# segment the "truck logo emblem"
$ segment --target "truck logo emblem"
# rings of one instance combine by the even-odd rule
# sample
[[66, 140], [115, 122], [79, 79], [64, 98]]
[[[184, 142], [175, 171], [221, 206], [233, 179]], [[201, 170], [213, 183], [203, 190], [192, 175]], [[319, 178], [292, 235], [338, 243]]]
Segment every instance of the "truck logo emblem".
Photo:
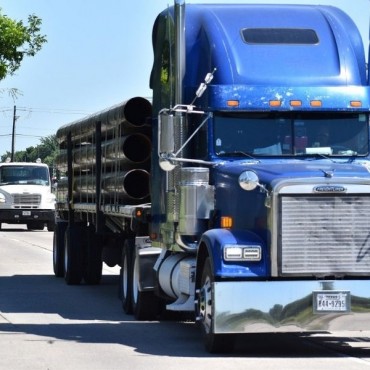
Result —
[[347, 190], [344, 186], [334, 185], [320, 185], [322, 186], [318, 186], [314, 187], [313, 191], [315, 192], [326, 193], [343, 193], [347, 191]]

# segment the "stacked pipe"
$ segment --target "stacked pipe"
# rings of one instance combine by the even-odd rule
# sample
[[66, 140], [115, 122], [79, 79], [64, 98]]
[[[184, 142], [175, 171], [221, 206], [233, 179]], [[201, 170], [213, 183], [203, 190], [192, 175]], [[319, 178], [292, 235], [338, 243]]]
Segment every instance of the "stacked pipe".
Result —
[[[59, 154], [56, 159], [56, 166], [61, 173], [66, 173], [68, 169], [68, 145], [71, 146], [72, 167], [73, 171], [71, 175], [74, 202], [95, 202], [97, 182], [97, 153], [101, 152], [101, 175], [100, 190], [102, 197], [102, 202], [112, 204], [136, 204], [149, 201], [149, 178], [151, 147], [150, 130], [151, 105], [149, 101], [140, 97], [136, 97], [127, 101], [62, 127], [57, 132], [56, 137], [60, 150]], [[58, 198], [66, 198], [68, 187], [68, 181], [61, 181], [58, 185]], [[98, 123], [100, 127], [100, 132], [97, 136]]]

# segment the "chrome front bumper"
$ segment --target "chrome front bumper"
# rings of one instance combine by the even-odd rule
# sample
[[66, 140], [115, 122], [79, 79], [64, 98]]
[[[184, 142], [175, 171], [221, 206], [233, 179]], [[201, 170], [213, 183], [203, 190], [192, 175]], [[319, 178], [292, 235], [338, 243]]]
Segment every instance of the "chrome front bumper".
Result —
[[280, 332], [322, 331], [345, 330], [370, 330], [370, 280], [327, 280], [323, 281], [315, 280], [314, 281], [262, 282], [214, 282], [213, 296], [214, 306], [214, 333], [245, 333]]

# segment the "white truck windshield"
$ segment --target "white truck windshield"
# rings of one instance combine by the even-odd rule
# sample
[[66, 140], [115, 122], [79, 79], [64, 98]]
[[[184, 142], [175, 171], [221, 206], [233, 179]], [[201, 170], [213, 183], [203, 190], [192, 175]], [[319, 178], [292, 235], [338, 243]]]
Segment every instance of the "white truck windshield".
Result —
[[40, 166], [36, 166], [9, 165], [0, 167], [0, 185], [8, 185], [27, 184], [42, 185], [49, 186], [50, 182], [47, 168]]

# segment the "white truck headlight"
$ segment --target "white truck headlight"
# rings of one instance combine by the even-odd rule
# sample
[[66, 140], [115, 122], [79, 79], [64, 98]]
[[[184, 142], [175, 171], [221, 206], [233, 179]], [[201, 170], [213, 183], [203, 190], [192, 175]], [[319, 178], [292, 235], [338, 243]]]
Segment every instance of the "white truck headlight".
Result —
[[0, 193], [0, 203], [5, 203], [6, 202], [6, 198], [5, 198], [4, 194]]
[[224, 261], [242, 261], [257, 262], [261, 260], [262, 256], [262, 250], [261, 246], [257, 245], [224, 245]]

